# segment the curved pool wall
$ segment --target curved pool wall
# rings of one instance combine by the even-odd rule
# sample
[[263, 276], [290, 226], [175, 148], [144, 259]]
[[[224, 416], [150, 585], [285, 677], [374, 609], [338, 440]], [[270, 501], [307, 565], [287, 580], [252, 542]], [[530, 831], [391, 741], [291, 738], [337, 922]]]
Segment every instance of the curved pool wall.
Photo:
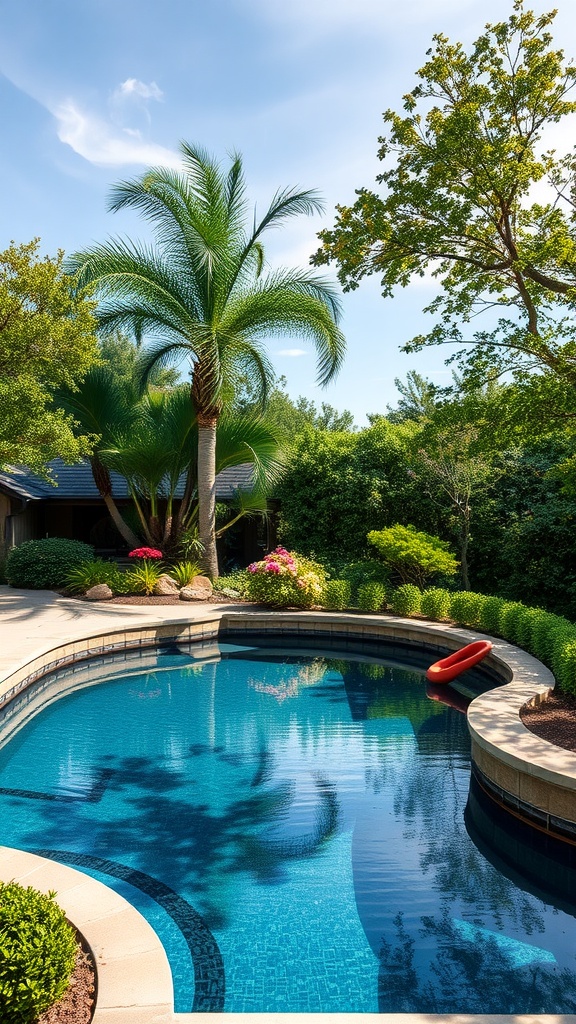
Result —
[[[6, 723], [1, 742], [30, 714], [29, 700], [45, 687], [40, 680], [56, 670], [90, 659], [96, 661], [94, 683], [98, 681], [98, 661], [104, 661], [109, 653], [124, 654], [127, 662], [144, 651], [172, 641], [179, 643], [222, 639], [233, 633], [301, 637], [304, 643], [307, 637], [407, 644], [438, 655], [453, 651], [473, 639], [474, 633], [448, 625], [381, 617], [309, 612], [273, 613], [247, 609], [230, 611], [213, 609], [190, 621], [162, 616], [158, 621], [96, 629], [52, 644], [0, 679], [0, 708], [4, 708]], [[500, 804], [502, 809], [559, 838], [576, 841], [576, 755], [547, 744], [528, 732], [519, 719], [519, 709], [526, 701], [545, 697], [554, 682], [550, 672], [531, 656], [495, 638], [493, 651], [483, 666], [504, 684], [477, 698], [469, 708], [469, 725], [472, 741], [474, 783], [486, 797]], [[93, 1024], [127, 1024], [169, 1020], [164, 1008], [136, 1005], [117, 1007], [100, 1007], [100, 998]], [[16, 876], [17, 851], [11, 851], [8, 860], [0, 857], [0, 877]], [[482, 1016], [454, 1016], [426, 1014], [421, 1020], [482, 1021]], [[181, 1023], [201, 1020], [198, 1014], [175, 1014], [170, 1018]], [[372, 1014], [338, 1014], [338, 1019], [365, 1020]], [[539, 1015], [539, 1020], [569, 1021], [570, 1017]], [[134, 950], [127, 954], [126, 971], [135, 966]], [[227, 1024], [237, 1016], [246, 1022], [251, 1015], [225, 1014]], [[379, 1015], [373, 1018], [399, 1020], [403, 1015]], [[281, 1018], [302, 1020], [302, 1015], [281, 1014]], [[68, 900], [67, 913], [75, 921], [74, 909]], [[519, 1021], [525, 1018], [501, 1016], [499, 1020]]]

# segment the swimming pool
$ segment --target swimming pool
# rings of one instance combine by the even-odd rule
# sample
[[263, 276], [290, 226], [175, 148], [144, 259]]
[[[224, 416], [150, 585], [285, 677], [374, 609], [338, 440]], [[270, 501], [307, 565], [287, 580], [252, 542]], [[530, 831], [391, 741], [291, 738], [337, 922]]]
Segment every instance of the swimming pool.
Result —
[[30, 719], [0, 751], [0, 807], [4, 844], [44, 853], [83, 868], [127, 896], [152, 922], [168, 951], [175, 980], [177, 1011], [294, 1012], [568, 1013], [576, 1011], [576, 936], [574, 874], [567, 873], [562, 901], [546, 891], [531, 891], [500, 864], [491, 862], [469, 838], [464, 818], [470, 782], [469, 745], [464, 715], [426, 698], [422, 671], [349, 642], [345, 650], [276, 648], [249, 643], [173, 647], [160, 652], [146, 671], [110, 663], [98, 668], [99, 686], [89, 686], [95, 666], [75, 670], [69, 681], [77, 688]]

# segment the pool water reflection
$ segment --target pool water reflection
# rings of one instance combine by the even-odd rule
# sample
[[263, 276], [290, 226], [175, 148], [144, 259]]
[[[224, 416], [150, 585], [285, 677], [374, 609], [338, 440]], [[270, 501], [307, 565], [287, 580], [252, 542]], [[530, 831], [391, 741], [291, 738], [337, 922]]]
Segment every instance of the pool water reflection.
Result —
[[153, 924], [167, 948], [175, 980], [176, 1009], [237, 1012], [576, 1013], [576, 892], [568, 869], [561, 900], [546, 889], [527, 886], [467, 833], [465, 814], [470, 782], [469, 743], [464, 715], [427, 697], [422, 668], [378, 659], [366, 648], [296, 650], [283, 642], [283, 648], [233, 643], [160, 652], [152, 669], [139, 673], [111, 665], [110, 678], [90, 687], [90, 667], [74, 673], [78, 689], [42, 710], [0, 750], [0, 804], [3, 843], [69, 860], [121, 891]]

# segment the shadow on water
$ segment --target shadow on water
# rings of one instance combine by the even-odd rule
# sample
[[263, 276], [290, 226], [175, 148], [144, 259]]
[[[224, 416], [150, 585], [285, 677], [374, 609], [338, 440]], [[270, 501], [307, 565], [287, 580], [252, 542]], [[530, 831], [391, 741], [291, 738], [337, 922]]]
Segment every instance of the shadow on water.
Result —
[[[248, 795], [233, 795], [217, 813], [205, 803], [190, 799], [189, 783], [177, 772], [165, 769], [158, 759], [145, 757], [105, 758], [108, 791], [122, 796], [129, 813], [98, 822], [87, 819], [80, 800], [75, 806], [67, 802], [64, 814], [51, 804], [39, 806], [37, 812], [42, 817], [42, 826], [26, 836], [28, 845], [35, 848], [56, 846], [73, 850], [88, 849], [100, 857], [114, 859], [118, 850], [133, 851], [138, 867], [144, 872], [166, 880], [176, 889], [187, 888], [194, 893], [194, 902], [211, 928], [225, 928], [227, 900], [222, 898], [222, 877], [230, 885], [234, 875], [249, 873], [261, 884], [276, 884], [282, 880], [285, 866], [292, 860], [315, 855], [338, 829], [339, 809], [335, 787], [319, 773], [315, 777], [316, 808], [311, 832], [302, 836], [271, 839], [270, 832], [284, 817], [294, 798], [292, 784], [282, 782], [269, 788], [272, 756], [261, 746]], [[205, 752], [195, 745], [189, 756], [198, 757]], [[230, 762], [224, 751], [220, 748], [217, 758]], [[101, 777], [101, 766], [95, 765], [94, 777]]]

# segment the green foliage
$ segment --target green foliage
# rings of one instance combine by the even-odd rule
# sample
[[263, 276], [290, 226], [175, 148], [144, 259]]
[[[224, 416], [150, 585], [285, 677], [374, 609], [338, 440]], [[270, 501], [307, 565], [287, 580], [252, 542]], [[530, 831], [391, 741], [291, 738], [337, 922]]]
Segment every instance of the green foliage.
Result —
[[187, 561], [182, 561], [175, 564], [170, 568], [169, 573], [176, 581], [180, 587], [185, 587], [192, 583], [195, 578], [202, 573], [201, 565], [197, 562]]
[[273, 607], [282, 608], [291, 607], [308, 608], [321, 602], [326, 582], [326, 572], [322, 566], [298, 554], [288, 552], [282, 548], [277, 548], [276, 551], [266, 556], [264, 560], [252, 564], [248, 570], [248, 579], [245, 596], [250, 600]]
[[218, 591], [225, 593], [232, 592], [233, 596], [247, 596], [250, 574], [246, 569], [240, 569], [222, 576], [218, 576], [217, 587]]
[[505, 603], [504, 599], [494, 596], [487, 596], [481, 605], [479, 617], [479, 628], [489, 634], [495, 635], [499, 632], [500, 617], [501, 609]]
[[428, 498], [424, 496], [410, 472], [411, 449], [419, 427], [413, 423], [394, 425], [380, 418], [368, 429], [353, 433], [340, 433], [308, 429], [294, 439], [285, 473], [275, 492], [280, 501], [279, 529], [284, 543], [326, 563], [339, 559], [337, 574], [344, 577], [339, 565], [368, 557], [366, 531], [397, 522], [399, 507], [405, 516], [427, 528], [436, 528], [437, 516]]
[[426, 533], [418, 531], [414, 527], [396, 524], [388, 529], [368, 532], [367, 540], [374, 546], [383, 560], [403, 583], [413, 583], [419, 586], [424, 586], [427, 579], [437, 574], [456, 574], [458, 566], [458, 562], [449, 550], [448, 543]]
[[[441, 34], [435, 35], [414, 89], [404, 97], [404, 112], [385, 111], [386, 136], [380, 140], [382, 197], [363, 187], [352, 207], [339, 205], [335, 228], [320, 232], [322, 247], [312, 261], [317, 265], [336, 260], [344, 288], [354, 288], [365, 275], [378, 273], [384, 297], [429, 272], [441, 282], [442, 290], [426, 310], [440, 315], [430, 332], [407, 343], [405, 351], [416, 352], [424, 345], [467, 342], [459, 358], [473, 380], [485, 375], [486, 367], [522, 372], [537, 365], [575, 382], [572, 310], [576, 248], [576, 228], [572, 210], [576, 164], [572, 152], [562, 160], [553, 149], [543, 155], [542, 135], [576, 110], [570, 91], [576, 78], [576, 67], [565, 64], [563, 52], [553, 49], [549, 28], [556, 13], [537, 15], [524, 9], [523, 0], [516, 0], [509, 20], [488, 27], [469, 51]], [[484, 309], [490, 312], [497, 327], [472, 333], [468, 324]], [[548, 200], [532, 195], [534, 185], [548, 177], [557, 185]]]
[[67, 988], [75, 963], [77, 944], [74, 931], [67, 922], [63, 912], [50, 895], [45, 895], [30, 887], [25, 888], [13, 882], [7, 883], [0, 882], [0, 1018], [4, 1024], [31, 1024], [61, 997]]
[[6, 561], [6, 577], [10, 586], [34, 589], [50, 589], [66, 587], [69, 573], [82, 563], [93, 559], [93, 550], [91, 546], [82, 542], [61, 538], [43, 538], [45, 539], [27, 541], [9, 551]]
[[520, 643], [521, 622], [523, 614], [527, 609], [521, 602], [505, 602], [501, 608], [499, 619], [499, 634], [511, 643], [516, 644]]
[[346, 341], [338, 326], [340, 304], [333, 285], [309, 270], [269, 270], [264, 248], [264, 233], [292, 216], [310, 214], [322, 208], [316, 192], [293, 189], [278, 190], [260, 222], [248, 204], [241, 156], [234, 153], [226, 170], [202, 148], [182, 142], [180, 170], [152, 167], [133, 180], [119, 182], [112, 191], [112, 210], [133, 209], [143, 215], [154, 233], [154, 245], [116, 238], [76, 254], [69, 262], [83, 285], [94, 285], [97, 297], [104, 300], [99, 308], [99, 325], [106, 332], [127, 328], [135, 336], [144, 329], [157, 337], [145, 350], [139, 365], [144, 380], [154, 367], [187, 358], [190, 364], [190, 421], [198, 418], [199, 438], [198, 479], [198, 527], [203, 546], [203, 565], [212, 578], [218, 575], [214, 518], [214, 435], [221, 412], [233, 405], [240, 379], [247, 378], [262, 404], [275, 378], [261, 339], [270, 334], [305, 336], [318, 352], [318, 383], [326, 384], [342, 365]]
[[378, 582], [386, 588], [390, 587], [390, 572], [378, 559], [365, 559], [352, 562], [345, 562], [338, 560], [331, 561], [327, 567], [331, 574], [349, 582], [351, 590], [351, 601], [356, 602], [359, 587], [364, 583]]
[[358, 607], [361, 611], [377, 612], [386, 606], [386, 589], [380, 582], [367, 582], [359, 586], [357, 599]]
[[351, 588], [349, 580], [328, 580], [325, 586], [323, 598], [322, 602], [325, 608], [332, 610], [342, 610], [349, 607], [351, 602]]
[[160, 577], [164, 574], [165, 570], [160, 563], [149, 559], [142, 559], [140, 563], [124, 574], [124, 583], [129, 588], [127, 592], [131, 593], [151, 595]]
[[89, 439], [86, 435], [75, 437], [72, 427], [72, 419], [51, 403], [55, 391], [65, 385], [74, 387], [97, 357], [93, 303], [88, 302], [85, 292], [76, 289], [74, 280], [62, 273], [63, 252], [52, 258], [38, 258], [38, 244], [37, 240], [23, 245], [12, 245], [0, 255], [0, 409], [0, 466], [8, 464], [24, 464], [41, 473], [49, 460], [59, 456], [73, 463], [89, 451]]
[[391, 609], [394, 614], [405, 617], [417, 614], [420, 612], [422, 594], [419, 588], [412, 584], [401, 584], [392, 594], [390, 600]]
[[551, 667], [558, 685], [561, 690], [570, 695], [576, 697], [576, 626], [569, 631], [555, 635], [551, 659]]
[[459, 591], [451, 594], [449, 612], [451, 618], [459, 624], [475, 627], [479, 627], [481, 618], [483, 604], [485, 600], [485, 596], [468, 591]]
[[550, 611], [576, 619], [576, 563], [574, 557], [574, 541], [576, 522], [576, 498], [564, 492], [561, 481], [554, 472], [554, 468], [574, 447], [574, 439], [565, 433], [555, 433], [507, 451], [499, 460], [501, 470], [489, 494], [476, 503], [472, 527], [473, 541], [471, 546], [470, 567], [474, 588], [500, 594], [509, 600], [520, 601], [529, 606], [542, 606]]
[[93, 586], [100, 584], [107, 584], [114, 590], [113, 585], [119, 574], [119, 570], [115, 564], [101, 559], [97, 559], [80, 563], [68, 572], [66, 578], [66, 588], [73, 593], [84, 593]]
[[449, 618], [451, 596], [450, 592], [442, 588], [430, 588], [423, 592], [421, 600], [421, 614], [427, 618], [436, 621]]

